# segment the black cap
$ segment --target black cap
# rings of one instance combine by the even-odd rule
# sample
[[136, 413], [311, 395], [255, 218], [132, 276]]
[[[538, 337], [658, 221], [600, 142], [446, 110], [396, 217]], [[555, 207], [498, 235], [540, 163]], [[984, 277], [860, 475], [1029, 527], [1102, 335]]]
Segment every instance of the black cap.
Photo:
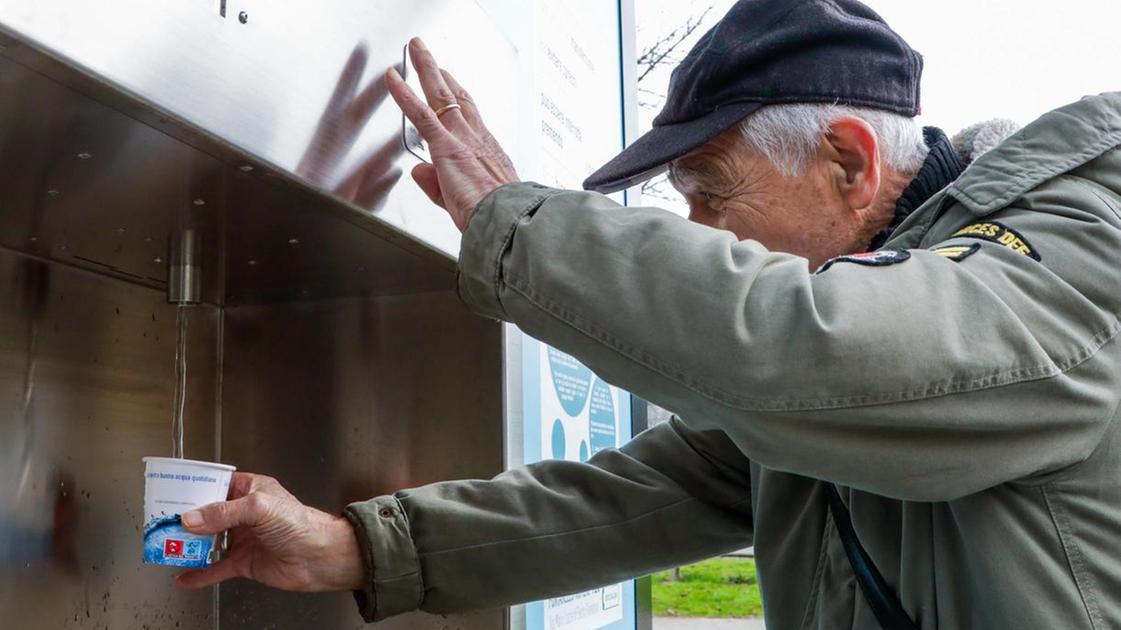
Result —
[[826, 103], [873, 108], [915, 117], [919, 111], [919, 86], [923, 59], [870, 8], [854, 0], [741, 0], [696, 44], [672, 74], [666, 101], [651, 130], [585, 180], [584, 188], [606, 193], [621, 190], [657, 175], [673, 160], [710, 141], [763, 106], [784, 103]]

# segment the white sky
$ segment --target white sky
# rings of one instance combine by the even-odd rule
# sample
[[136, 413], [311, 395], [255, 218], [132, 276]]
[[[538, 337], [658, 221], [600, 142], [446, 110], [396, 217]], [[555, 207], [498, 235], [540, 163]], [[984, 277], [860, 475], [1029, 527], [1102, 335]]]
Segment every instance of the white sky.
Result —
[[[941, 127], [951, 135], [964, 126], [994, 117], [1010, 118], [1024, 124], [1049, 110], [1092, 93], [1121, 90], [1121, 0], [863, 0], [924, 56], [925, 66], [922, 83], [923, 123]], [[712, 4], [713, 8], [695, 36], [699, 37], [734, 4], [733, 0], [635, 0], [639, 51]], [[663, 93], [670, 74], [668, 69], [651, 75], [640, 87]], [[642, 109], [639, 119], [644, 131], [657, 110]], [[690, 41], [679, 50], [682, 56], [692, 46]], [[652, 98], [640, 93], [640, 101]]]

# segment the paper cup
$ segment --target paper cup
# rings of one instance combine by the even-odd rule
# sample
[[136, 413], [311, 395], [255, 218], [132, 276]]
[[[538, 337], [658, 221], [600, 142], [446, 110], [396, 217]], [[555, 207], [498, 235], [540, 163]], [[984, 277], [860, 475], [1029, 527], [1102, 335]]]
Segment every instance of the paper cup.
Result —
[[144, 457], [145, 469], [145, 508], [143, 560], [145, 564], [156, 564], [183, 567], [205, 567], [214, 560], [216, 535], [192, 535], [181, 524], [182, 513], [207, 504], [226, 499], [234, 466], [200, 461], [160, 457]]

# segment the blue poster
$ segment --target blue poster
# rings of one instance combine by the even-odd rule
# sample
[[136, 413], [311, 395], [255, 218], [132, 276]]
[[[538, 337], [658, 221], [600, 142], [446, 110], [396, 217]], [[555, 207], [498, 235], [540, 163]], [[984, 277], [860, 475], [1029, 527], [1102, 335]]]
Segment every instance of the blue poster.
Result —
[[[550, 458], [584, 462], [601, 450], [620, 446], [631, 438], [631, 411], [629, 394], [603, 381], [573, 357], [522, 334], [522, 376], [524, 431], [524, 462], [530, 463]], [[528, 604], [526, 608], [527, 630], [633, 630], [635, 626], [635, 604], [634, 581], [629, 581], [585, 592]]]

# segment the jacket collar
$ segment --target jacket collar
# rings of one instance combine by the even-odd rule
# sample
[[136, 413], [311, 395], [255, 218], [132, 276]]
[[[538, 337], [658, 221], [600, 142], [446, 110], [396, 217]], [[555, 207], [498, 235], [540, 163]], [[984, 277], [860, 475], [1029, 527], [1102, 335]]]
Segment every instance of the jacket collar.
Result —
[[948, 194], [976, 215], [986, 215], [998, 210], [1049, 179], [1083, 165], [1121, 144], [1121, 91], [1086, 98], [1046, 114], [1018, 132], [994, 149], [978, 157], [947, 190]]
[[959, 156], [948, 137], [937, 127], [924, 127], [924, 140], [928, 147], [928, 154], [916, 175], [896, 202], [895, 214], [890, 224], [875, 236], [869, 247], [869, 251], [879, 249], [905, 220], [909, 216], [935, 194], [956, 180], [965, 169], [965, 163]]

